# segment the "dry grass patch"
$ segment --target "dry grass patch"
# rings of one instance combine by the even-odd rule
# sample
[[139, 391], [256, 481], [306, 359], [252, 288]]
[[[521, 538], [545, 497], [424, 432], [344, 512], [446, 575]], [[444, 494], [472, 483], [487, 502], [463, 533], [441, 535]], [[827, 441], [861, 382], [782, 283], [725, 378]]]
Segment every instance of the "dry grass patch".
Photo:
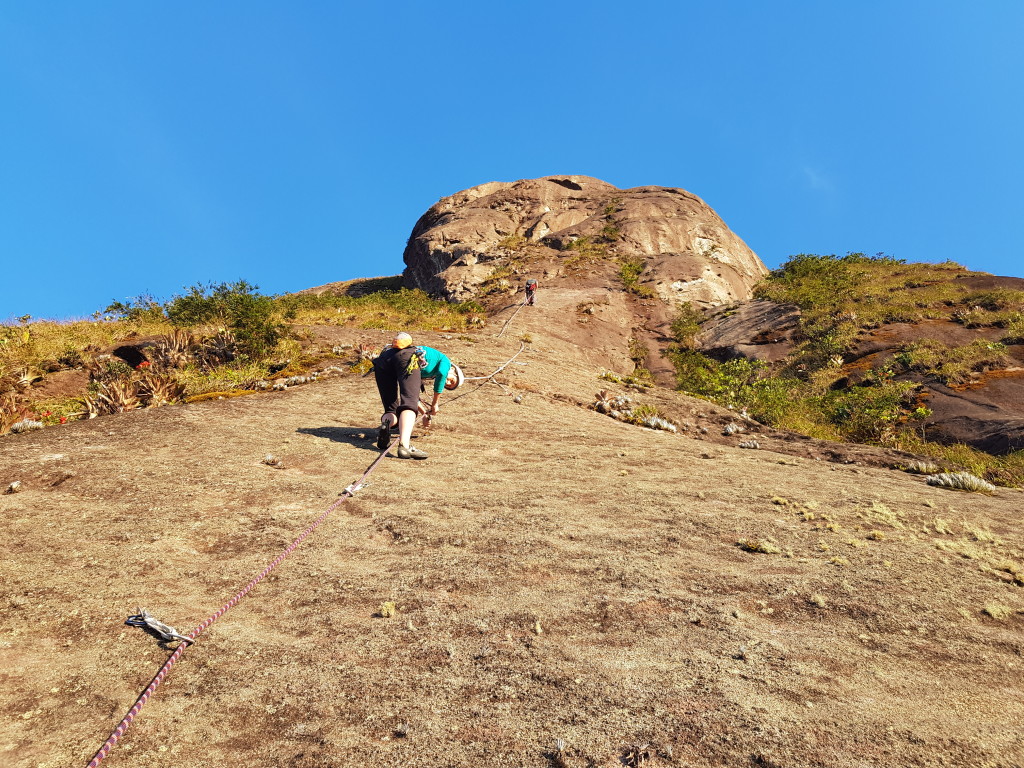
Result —
[[1015, 612], [1013, 609], [999, 603], [989, 602], [983, 608], [981, 612], [998, 621], [1005, 621], [1011, 617]]
[[885, 504], [876, 501], [872, 503], [868, 509], [858, 515], [869, 522], [887, 526], [893, 529], [899, 530], [904, 528], [904, 524], [902, 520], [903, 515], [893, 510]]
[[957, 472], [955, 473], [942, 473], [928, 476], [927, 481], [928, 485], [955, 490], [960, 490], [968, 492], [976, 492], [990, 494], [996, 492], [996, 486], [968, 472]]
[[737, 542], [737, 546], [747, 552], [767, 554], [782, 554], [782, 550], [773, 540], [766, 538], [751, 538], [747, 539], [741, 539]]

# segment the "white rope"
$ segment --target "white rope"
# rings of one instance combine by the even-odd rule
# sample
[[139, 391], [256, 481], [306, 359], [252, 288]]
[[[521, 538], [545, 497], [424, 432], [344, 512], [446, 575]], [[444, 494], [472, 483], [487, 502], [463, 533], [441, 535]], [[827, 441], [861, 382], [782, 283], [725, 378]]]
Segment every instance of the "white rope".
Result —
[[519, 306], [516, 310], [508, 319], [505, 323], [502, 328], [496, 336], [496, 338], [500, 338], [503, 334], [507, 328], [514, 319], [518, 313], [526, 304], [525, 300]]
[[[521, 345], [519, 351], [492, 373], [483, 377], [473, 377], [474, 380], [484, 379], [482, 383], [474, 389], [460, 394], [447, 400], [449, 404], [483, 387], [497, 375], [511, 364], [525, 349], [525, 342], [521, 341]], [[498, 384], [498, 382], [493, 383]]]

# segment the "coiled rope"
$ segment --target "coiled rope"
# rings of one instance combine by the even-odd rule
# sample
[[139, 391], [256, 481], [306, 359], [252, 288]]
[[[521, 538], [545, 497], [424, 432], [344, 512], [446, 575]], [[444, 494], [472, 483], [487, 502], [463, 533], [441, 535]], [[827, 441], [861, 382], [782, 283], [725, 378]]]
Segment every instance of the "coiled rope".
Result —
[[345, 488], [340, 498], [333, 503], [262, 571], [218, 610], [186, 635], [189, 640], [181, 642], [103, 745], [88, 764], [88, 768], [93, 768], [103, 760], [115, 745], [167, 674], [172, 666], [179, 660], [187, 648], [193, 644], [197, 637], [233, 607], [273, 570], [317, 528], [327, 517], [333, 511], [362, 487], [363, 483], [384, 457], [394, 444], [396, 437], [369, 466], [358, 480]]

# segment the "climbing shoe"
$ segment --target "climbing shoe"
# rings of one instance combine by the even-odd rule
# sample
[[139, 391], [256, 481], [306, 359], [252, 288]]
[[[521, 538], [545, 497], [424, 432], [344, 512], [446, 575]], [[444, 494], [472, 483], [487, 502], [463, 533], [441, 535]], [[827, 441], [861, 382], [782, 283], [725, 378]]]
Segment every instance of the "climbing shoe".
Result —
[[428, 459], [428, 454], [415, 446], [410, 445], [409, 447], [399, 445], [397, 449], [397, 457], [403, 459]]
[[379, 450], [384, 450], [389, 446], [391, 437], [391, 428], [388, 424], [382, 423], [379, 429], [377, 438], [376, 445]]

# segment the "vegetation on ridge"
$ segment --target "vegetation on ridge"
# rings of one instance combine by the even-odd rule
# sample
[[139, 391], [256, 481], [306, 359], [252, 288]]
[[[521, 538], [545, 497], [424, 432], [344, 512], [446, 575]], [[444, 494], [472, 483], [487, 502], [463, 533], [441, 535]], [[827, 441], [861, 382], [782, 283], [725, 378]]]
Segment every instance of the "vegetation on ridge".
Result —
[[[423, 291], [401, 288], [399, 277], [352, 281], [344, 293], [301, 294], [278, 296], [260, 295], [258, 287], [245, 281], [193, 286], [164, 303], [148, 296], [113, 302], [90, 320], [63, 323], [22, 318], [17, 325], [0, 326], [0, 435], [22, 420], [47, 426], [83, 417], [206, 396], [250, 391], [269, 378], [300, 375], [335, 352], [314, 348], [306, 326], [322, 324], [368, 329], [430, 329], [460, 331], [482, 323], [480, 306], [472, 302], [457, 304], [430, 299]], [[88, 388], [70, 395], [40, 396], [36, 387], [55, 373], [78, 370], [88, 373]], [[142, 341], [147, 344], [147, 359], [134, 368], [107, 353], [112, 348]]]
[[[720, 361], [694, 350], [694, 341], [705, 315], [688, 305], [683, 307], [672, 326], [675, 341], [667, 353], [676, 368], [678, 389], [726, 405], [746, 410], [751, 417], [767, 424], [826, 439], [870, 443], [924, 454], [1003, 484], [1024, 484], [1024, 450], [998, 458], [962, 445], [941, 445], [924, 440], [923, 424], [931, 414], [922, 395], [920, 380], [929, 379], [955, 386], [969, 381], [975, 372], [1007, 365], [1005, 344], [1017, 342], [1024, 334], [1024, 292], [1006, 289], [976, 290], [955, 280], [971, 274], [956, 263], [911, 264], [880, 254], [873, 257], [855, 253], [840, 257], [799, 254], [789, 259], [757, 288], [754, 296], [778, 303], [796, 304], [801, 310], [795, 350], [783, 361], [772, 365], [744, 358]], [[1001, 330], [1001, 341], [981, 341], [952, 347], [932, 339], [905, 344], [894, 356], [873, 368], [865, 368], [854, 386], [847, 380], [846, 359], [863, 333], [887, 323], [910, 323], [944, 318], [971, 328], [989, 327]]]

